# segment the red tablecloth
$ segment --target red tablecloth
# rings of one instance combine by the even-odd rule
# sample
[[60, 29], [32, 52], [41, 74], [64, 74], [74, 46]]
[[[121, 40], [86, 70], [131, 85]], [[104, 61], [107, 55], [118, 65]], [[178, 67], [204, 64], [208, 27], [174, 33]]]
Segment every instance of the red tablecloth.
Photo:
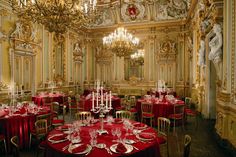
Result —
[[39, 106], [45, 105], [43, 103], [43, 98], [49, 97], [52, 98], [53, 103], [54, 102], [59, 102], [57, 103], [62, 104], [63, 103], [63, 99], [64, 95], [62, 94], [51, 94], [53, 95], [47, 94], [49, 95], [40, 95], [34, 96], [32, 97], [32, 101], [35, 101], [33, 102]]
[[[136, 136], [132, 134], [125, 138], [136, 140], [138, 142], [132, 145], [136, 146], [135, 147], [139, 149], [140, 150], [133, 149], [132, 153], [126, 154], [121, 154], [113, 153], [112, 155], [108, 153], [105, 149], [101, 149], [94, 147], [90, 153], [87, 155], [91, 157], [117, 156], [121, 156], [128, 155], [126, 156], [145, 157], [160, 157], [160, 154], [158, 141], [155, 137], [152, 141], [148, 142], [142, 142], [137, 139]], [[78, 155], [70, 153], [69, 153], [67, 149], [63, 151], [62, 148], [69, 144], [70, 143], [68, 140], [64, 142], [55, 144], [53, 144], [47, 140], [46, 143], [47, 143], [46, 152], [46, 157], [55, 157], [74, 156], [78, 156]], [[120, 128], [122, 132], [122, 134], [121, 138], [124, 138], [126, 132], [124, 128], [122, 123], [120, 124], [106, 125], [106, 122], [104, 126], [104, 127], [108, 132], [108, 134], [98, 135], [97, 138], [97, 143], [105, 143], [108, 148], [118, 142], [112, 142], [114, 139], [113, 134], [112, 136], [111, 129], [114, 128]], [[83, 144], [90, 144], [90, 139], [89, 130], [92, 129], [96, 129], [100, 128], [100, 123], [98, 123], [93, 126], [91, 126], [81, 127], [80, 136]], [[149, 128], [144, 131], [145, 132], [153, 133], [156, 138], [156, 134], [155, 130], [149, 127]], [[54, 130], [49, 133], [48, 137], [49, 137], [54, 134], [61, 133], [63, 133], [62, 132], [58, 130]]]
[[[171, 113], [172, 115], [174, 111], [174, 107], [173, 104], [167, 101], [155, 101], [151, 102], [153, 103], [153, 113], [155, 117], [156, 120], [159, 117], [168, 117]], [[146, 100], [142, 99], [138, 99], [136, 103], [136, 108], [138, 112], [139, 115], [141, 115], [141, 103]], [[178, 99], [177, 104], [184, 104], [184, 101], [179, 100]]]
[[19, 114], [21, 113], [15, 114], [12, 115], [14, 116], [7, 116], [0, 118], [0, 133], [5, 135], [6, 141], [8, 148], [10, 148], [10, 138], [16, 135], [20, 138], [19, 139], [20, 146], [24, 148], [29, 146], [29, 134], [32, 129], [34, 129], [34, 124], [36, 120], [36, 116], [39, 115], [50, 112], [48, 111], [44, 111], [46, 112], [40, 112], [37, 114], [33, 114], [29, 113], [25, 115]]

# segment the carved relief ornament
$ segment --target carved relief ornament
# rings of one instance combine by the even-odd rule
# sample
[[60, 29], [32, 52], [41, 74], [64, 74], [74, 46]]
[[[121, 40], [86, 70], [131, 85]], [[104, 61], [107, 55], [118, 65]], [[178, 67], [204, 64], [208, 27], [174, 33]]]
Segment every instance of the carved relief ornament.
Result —
[[37, 47], [38, 49], [39, 47], [37, 36], [37, 30], [36, 25], [31, 22], [23, 20], [20, 20], [16, 22], [15, 27], [13, 31], [10, 35], [10, 40], [11, 46], [14, 51], [18, 51], [20, 53], [26, 53], [29, 55], [36, 55], [37, 51]]
[[176, 59], [177, 50], [176, 46], [176, 42], [172, 40], [168, 39], [165, 40], [160, 42], [158, 46], [158, 51], [156, 52], [156, 56], [158, 61], [175, 61]]
[[99, 63], [110, 64], [112, 60], [113, 54], [107, 49], [102, 46], [97, 46], [96, 49], [96, 55], [95, 53], [96, 61]]
[[82, 63], [83, 61], [83, 57], [84, 55], [82, 51], [82, 45], [81, 47], [82, 43], [80, 42], [78, 42], [74, 44], [73, 53], [73, 60], [76, 62]]

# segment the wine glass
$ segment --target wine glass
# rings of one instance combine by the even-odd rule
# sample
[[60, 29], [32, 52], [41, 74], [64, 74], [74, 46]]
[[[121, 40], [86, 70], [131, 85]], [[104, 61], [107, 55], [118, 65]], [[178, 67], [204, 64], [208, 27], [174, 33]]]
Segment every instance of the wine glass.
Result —
[[120, 128], [117, 128], [116, 132], [118, 139], [119, 143], [121, 140], [121, 133], [122, 135]]
[[115, 140], [115, 135], [116, 137], [117, 132], [116, 128], [112, 128], [111, 131], [111, 132], [113, 136], [113, 140]]

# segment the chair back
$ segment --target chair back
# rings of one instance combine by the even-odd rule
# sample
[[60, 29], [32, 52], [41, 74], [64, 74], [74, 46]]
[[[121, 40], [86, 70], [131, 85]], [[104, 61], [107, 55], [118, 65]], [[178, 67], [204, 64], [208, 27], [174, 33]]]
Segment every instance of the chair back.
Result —
[[189, 157], [191, 144], [191, 137], [189, 135], [185, 135], [184, 140], [184, 148], [183, 157]]
[[153, 104], [151, 103], [146, 102], [142, 102], [141, 104], [141, 108], [142, 114], [145, 113], [153, 113]]
[[59, 111], [60, 106], [58, 102], [52, 102], [51, 106], [51, 110], [56, 113], [60, 112]]
[[91, 112], [87, 111], [83, 111], [81, 112], [77, 112], [75, 115], [76, 120], [83, 120], [81, 121], [86, 120], [87, 120], [88, 117], [91, 117]]
[[171, 123], [169, 119], [164, 117], [158, 117], [158, 129], [157, 127], [158, 131], [158, 135], [163, 136], [167, 138], [169, 133], [170, 127], [170, 123]]
[[13, 153], [13, 157], [19, 157], [19, 148], [20, 150], [19, 145], [19, 141], [18, 136], [14, 136], [10, 139], [11, 143], [12, 147], [13, 145], [13, 151], [12, 149]]
[[46, 114], [38, 115], [36, 118], [36, 122], [39, 120], [46, 120], [47, 122], [47, 128], [49, 131], [52, 127], [52, 113], [50, 113]]
[[37, 120], [35, 123], [36, 135], [39, 136], [45, 136], [48, 132], [47, 120], [45, 119], [39, 119], [41, 120]]
[[66, 110], [66, 105], [63, 105], [63, 113], [62, 117], [63, 115], [63, 120], [65, 120]]
[[183, 104], [174, 104], [174, 116], [175, 114], [174, 119], [178, 119], [176, 120], [180, 119], [183, 119], [184, 115], [184, 111], [185, 105]]
[[123, 118], [127, 119], [131, 119], [131, 112], [130, 111], [126, 111], [122, 110], [120, 111], [116, 111], [116, 118], [118, 118], [125, 119]]
[[136, 97], [134, 96], [130, 96], [130, 106], [133, 107], [136, 105]]
[[185, 97], [185, 104], [187, 108], [190, 108], [191, 106], [191, 98], [189, 97]]

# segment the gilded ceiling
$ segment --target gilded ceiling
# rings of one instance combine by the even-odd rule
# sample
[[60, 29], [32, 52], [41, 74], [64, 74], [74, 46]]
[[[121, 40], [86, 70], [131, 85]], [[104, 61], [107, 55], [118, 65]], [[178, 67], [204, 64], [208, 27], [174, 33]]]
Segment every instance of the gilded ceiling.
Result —
[[191, 0], [98, 0], [98, 8], [100, 15], [89, 27], [95, 28], [115, 25], [116, 24], [139, 24], [151, 22], [153, 23], [164, 22], [169, 22], [175, 20], [179, 20], [187, 18], [188, 11], [190, 7]]

